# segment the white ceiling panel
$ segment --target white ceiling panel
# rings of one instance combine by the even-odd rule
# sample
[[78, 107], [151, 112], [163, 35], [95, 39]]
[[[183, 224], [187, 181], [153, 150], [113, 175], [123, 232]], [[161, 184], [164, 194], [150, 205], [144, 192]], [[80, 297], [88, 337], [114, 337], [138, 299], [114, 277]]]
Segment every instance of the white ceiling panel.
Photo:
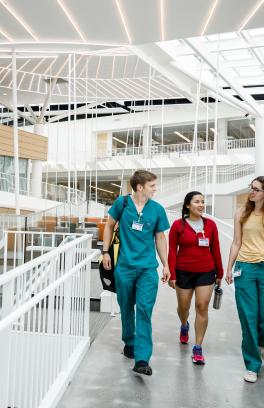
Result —
[[212, 4], [212, 0], [196, 0], [195, 2], [192, 0], [179, 1], [170, 0], [164, 1], [165, 5], [164, 7], [165, 23], [165, 39], [173, 39], [191, 37], [200, 35], [203, 26], [206, 20], [210, 8]]
[[[234, 0], [230, 1], [224, 0], [225, 1], [219, 0], [217, 6], [213, 15], [206, 31], [207, 34], [230, 32], [237, 31], [242, 23], [252, 10], [256, 4], [257, 4], [258, 0]], [[264, 10], [259, 10], [259, 15], [262, 15], [262, 20], [263, 22]], [[249, 26], [245, 27], [249, 29]], [[223, 31], [223, 26], [225, 28]]]
[[[39, 39], [41, 41], [82, 41], [58, 4], [56, 0], [9, 0], [10, 5], [13, 7], [32, 29]], [[14, 34], [14, 39], [19, 40], [19, 35]], [[17, 22], [17, 26], [19, 27], [19, 23]], [[4, 6], [0, 5], [1, 9]]]
[[132, 0], [121, 0], [120, 3], [124, 12], [124, 16], [125, 16], [130, 34], [131, 35], [132, 43], [146, 43], [161, 40], [161, 23], [160, 4], [160, 0]]
[[[12, 14], [4, 8], [2, 4], [0, 4], [0, 27], [9, 34], [14, 41], [34, 41], [32, 37], [25, 29], [15, 18]], [[22, 10], [21, 16], [25, 21], [27, 24], [27, 9]], [[6, 38], [3, 42], [7, 42]], [[13, 1], [8, 3], [13, 4]]]
[[63, 0], [78, 22], [82, 32], [85, 34], [88, 42], [98, 42], [110, 44], [111, 43], [124, 44], [128, 43], [126, 34], [123, 28], [122, 22], [119, 15], [118, 10], [116, 6], [115, 1], [111, 0]]

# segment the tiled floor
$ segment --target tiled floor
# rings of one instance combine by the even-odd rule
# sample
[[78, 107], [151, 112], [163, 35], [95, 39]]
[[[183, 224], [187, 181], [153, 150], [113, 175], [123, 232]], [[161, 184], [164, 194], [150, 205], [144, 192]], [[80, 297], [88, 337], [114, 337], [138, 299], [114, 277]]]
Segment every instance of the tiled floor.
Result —
[[[193, 341], [193, 328], [192, 328], [190, 345], [180, 345], [178, 339], [179, 322], [176, 313], [176, 303], [174, 291], [166, 286], [161, 286], [153, 318], [154, 353], [151, 362], [153, 373], [152, 377], [142, 377], [132, 372], [133, 361], [127, 359], [121, 354], [123, 346], [120, 339], [120, 317], [113, 318], [106, 326], [94, 342], [57, 408], [108, 408], [112, 407], [133, 408], [139, 407], [150, 408], [247, 408], [251, 407], [262, 408], [264, 399], [264, 368], [259, 379], [255, 384], [245, 383], [242, 378], [244, 367], [240, 351], [241, 333], [234, 302], [232, 289], [225, 287], [222, 309], [215, 311], [210, 305], [210, 321], [204, 345], [204, 352], [206, 359], [206, 366], [193, 366], [191, 359], [191, 349]], [[193, 312], [190, 318], [191, 328], [193, 324]]]

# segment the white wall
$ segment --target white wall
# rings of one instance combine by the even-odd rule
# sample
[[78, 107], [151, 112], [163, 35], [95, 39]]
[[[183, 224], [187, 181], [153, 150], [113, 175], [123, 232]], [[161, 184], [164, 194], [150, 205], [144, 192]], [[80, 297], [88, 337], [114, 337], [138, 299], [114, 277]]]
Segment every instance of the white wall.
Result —
[[[84, 170], [85, 166], [85, 161], [91, 164], [95, 160], [96, 142], [96, 132], [116, 131], [125, 129], [140, 128], [147, 124], [153, 126], [170, 125], [175, 124], [194, 123], [195, 114], [194, 107], [191, 103], [190, 105], [182, 105], [170, 107], [166, 106], [164, 110], [164, 115], [162, 119], [162, 111], [159, 107], [157, 111], [145, 112], [139, 112], [135, 114], [131, 114], [110, 116], [85, 120], [80, 120], [69, 122], [64, 122], [47, 124], [47, 132], [49, 140], [48, 149], [48, 160], [52, 168], [61, 163], [67, 169], [70, 158], [71, 169]], [[241, 117], [242, 113], [238, 110], [230, 106], [220, 103], [218, 113], [218, 118], [230, 118]], [[199, 122], [206, 122], [206, 108], [201, 106], [199, 114]], [[209, 120], [214, 120], [214, 109], [210, 107], [209, 112]], [[32, 132], [32, 126], [28, 126], [24, 129]]]
[[[43, 211], [45, 210], [62, 204], [63, 203], [34, 197], [20, 195], [19, 197], [19, 201], [20, 209], [24, 210], [33, 211]], [[9, 208], [15, 208], [15, 195], [12, 193], [0, 191], [0, 207]]]

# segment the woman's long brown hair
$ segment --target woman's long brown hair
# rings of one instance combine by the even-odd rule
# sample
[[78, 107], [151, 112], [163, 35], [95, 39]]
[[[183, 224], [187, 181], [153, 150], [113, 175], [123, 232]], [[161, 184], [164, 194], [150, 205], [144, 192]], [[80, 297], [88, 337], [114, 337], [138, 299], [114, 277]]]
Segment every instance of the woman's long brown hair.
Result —
[[[244, 210], [240, 220], [240, 223], [243, 225], [247, 220], [255, 208], [255, 204], [254, 202], [249, 200], [249, 195], [246, 204]], [[260, 182], [262, 186], [263, 191], [264, 189], [264, 176], [259, 176], [252, 180], [251, 184], [251, 186], [253, 182], [256, 181]], [[262, 212], [263, 213], [262, 215], [263, 227], [264, 225], [264, 203], [263, 201]]]

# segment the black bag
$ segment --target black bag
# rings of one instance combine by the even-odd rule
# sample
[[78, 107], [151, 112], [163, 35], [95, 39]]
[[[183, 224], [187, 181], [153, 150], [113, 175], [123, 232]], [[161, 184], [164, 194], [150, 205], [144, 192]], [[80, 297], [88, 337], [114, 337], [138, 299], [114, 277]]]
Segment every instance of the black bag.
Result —
[[[109, 270], [105, 269], [103, 265], [102, 258], [99, 264], [100, 278], [102, 283], [103, 289], [115, 293], [116, 291], [114, 272], [115, 266], [117, 262], [118, 255], [120, 243], [119, 232], [119, 222], [117, 227], [114, 231], [111, 243], [108, 251], [111, 261], [111, 269]], [[118, 222], [121, 218], [124, 210], [128, 203], [128, 196], [127, 194], [124, 198], [123, 206]]]

